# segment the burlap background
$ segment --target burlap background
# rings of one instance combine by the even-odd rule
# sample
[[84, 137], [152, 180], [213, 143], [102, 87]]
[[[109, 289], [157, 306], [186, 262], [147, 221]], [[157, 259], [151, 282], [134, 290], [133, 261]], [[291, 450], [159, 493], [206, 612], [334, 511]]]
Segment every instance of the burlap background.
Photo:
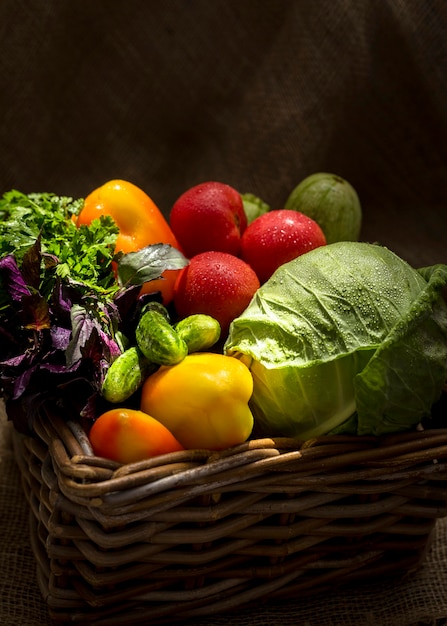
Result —
[[[213, 178], [257, 194], [278, 209], [294, 186], [307, 174], [325, 170], [341, 174], [357, 188], [364, 208], [363, 239], [382, 241], [416, 266], [446, 261], [447, 215], [447, 4], [441, 0], [131, 0], [40, 0], [2, 0], [0, 4], [0, 194], [13, 187], [25, 191], [49, 191], [81, 197], [109, 178], [122, 177], [142, 186], [168, 215], [172, 202], [189, 186]], [[447, 618], [447, 525], [441, 522], [425, 568], [412, 581], [310, 600], [298, 599], [289, 605], [212, 622], [218, 624], [275, 624], [404, 626]], [[45, 609], [35, 585], [33, 564], [27, 537], [26, 508], [2, 424], [0, 480], [0, 625], [43, 626], [47, 623]]]

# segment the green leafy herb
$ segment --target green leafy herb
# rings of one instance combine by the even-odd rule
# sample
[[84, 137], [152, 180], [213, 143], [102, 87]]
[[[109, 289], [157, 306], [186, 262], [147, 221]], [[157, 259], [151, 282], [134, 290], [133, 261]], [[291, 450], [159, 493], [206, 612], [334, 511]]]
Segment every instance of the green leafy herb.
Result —
[[141, 285], [149, 281], [161, 278], [163, 272], [167, 269], [174, 270], [183, 268], [188, 262], [184, 255], [173, 247], [167, 244], [153, 244], [135, 252], [131, 252], [120, 257], [118, 261], [118, 282], [122, 288], [133, 285]]
[[93, 221], [91, 225], [77, 227], [71, 218], [81, 209], [83, 201], [48, 193], [25, 194], [14, 190], [6, 193], [0, 201], [0, 259], [12, 253], [20, 266], [38, 241], [45, 269], [42, 282], [39, 287], [33, 280], [33, 286], [40, 289], [45, 294], [51, 293], [56, 276], [83, 283], [86, 289], [91, 289], [93, 293], [115, 292], [117, 288], [115, 278], [111, 268], [118, 229], [112, 218], [105, 216]]

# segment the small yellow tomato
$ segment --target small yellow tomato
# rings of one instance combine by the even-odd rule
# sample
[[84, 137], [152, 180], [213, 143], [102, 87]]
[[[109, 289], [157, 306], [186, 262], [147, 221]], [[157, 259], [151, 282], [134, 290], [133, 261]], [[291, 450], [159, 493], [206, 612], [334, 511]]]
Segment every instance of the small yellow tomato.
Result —
[[114, 408], [99, 416], [90, 430], [89, 437], [94, 453], [99, 456], [113, 460], [123, 464], [135, 462], [163, 454], [179, 451], [184, 449], [166, 427], [154, 418], [139, 410], [123, 408]]
[[204, 352], [190, 354], [181, 362], [172, 366], [164, 366], [148, 377], [142, 388], [141, 410], [151, 415], [164, 424], [179, 442], [187, 449], [200, 449], [221, 450], [243, 442], [250, 436], [253, 426], [253, 416], [248, 405], [253, 389], [253, 380], [249, 369], [238, 359], [220, 354]]

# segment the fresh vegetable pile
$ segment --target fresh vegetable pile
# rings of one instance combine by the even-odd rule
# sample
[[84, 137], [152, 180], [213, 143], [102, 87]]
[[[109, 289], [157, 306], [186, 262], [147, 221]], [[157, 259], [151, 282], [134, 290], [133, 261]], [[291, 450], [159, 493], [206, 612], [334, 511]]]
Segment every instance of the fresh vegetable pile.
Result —
[[94, 420], [102, 404], [101, 389], [109, 366], [123, 351], [127, 332], [132, 333], [134, 321], [147, 301], [160, 298], [158, 294], [141, 295], [142, 285], [159, 278], [165, 270], [178, 270], [188, 262], [183, 254], [170, 245], [159, 243], [125, 255], [114, 254], [119, 230], [110, 216], [102, 215], [89, 225], [77, 226], [74, 218], [82, 208], [84, 202], [48, 194], [24, 194], [13, 191], [5, 194], [0, 203], [0, 372], [1, 394], [5, 401], [9, 415], [20, 432], [32, 432], [33, 419], [43, 402], [50, 400], [72, 408], [88, 420]]
[[385, 247], [358, 241], [362, 213], [355, 189], [337, 175], [318, 173], [299, 183], [281, 209], [271, 209], [263, 200], [219, 182], [205, 182], [184, 192], [173, 205], [168, 222], [146, 193], [128, 181], [110, 181], [78, 200], [46, 193], [28, 195], [11, 190], [0, 201], [0, 392], [16, 430], [32, 434], [35, 415], [46, 402], [59, 405], [69, 419], [79, 419], [89, 435], [95, 453], [125, 463], [186, 448], [222, 449], [242, 442], [251, 436], [291, 436], [303, 439], [330, 433], [383, 434], [429, 425], [433, 405], [440, 400], [447, 377], [447, 306], [441, 293], [447, 284], [447, 264], [416, 270]]

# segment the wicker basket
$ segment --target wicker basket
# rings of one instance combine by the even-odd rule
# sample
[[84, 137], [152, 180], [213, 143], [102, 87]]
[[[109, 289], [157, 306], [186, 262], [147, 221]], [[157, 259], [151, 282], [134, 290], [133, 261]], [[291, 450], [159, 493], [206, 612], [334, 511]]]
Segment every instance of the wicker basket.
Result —
[[141, 463], [121, 466], [92, 455], [85, 432], [75, 423], [65, 422], [57, 411], [49, 410], [38, 419], [35, 439], [14, 433], [15, 449], [31, 511], [31, 531], [40, 587], [56, 624], [71, 623], [111, 626], [160, 623], [221, 613], [262, 601], [324, 591], [336, 585], [411, 572], [420, 564], [437, 518], [447, 515], [447, 429], [407, 433], [381, 438], [332, 436], [304, 442], [287, 439], [258, 439], [218, 454], [207, 451], [178, 452]]

